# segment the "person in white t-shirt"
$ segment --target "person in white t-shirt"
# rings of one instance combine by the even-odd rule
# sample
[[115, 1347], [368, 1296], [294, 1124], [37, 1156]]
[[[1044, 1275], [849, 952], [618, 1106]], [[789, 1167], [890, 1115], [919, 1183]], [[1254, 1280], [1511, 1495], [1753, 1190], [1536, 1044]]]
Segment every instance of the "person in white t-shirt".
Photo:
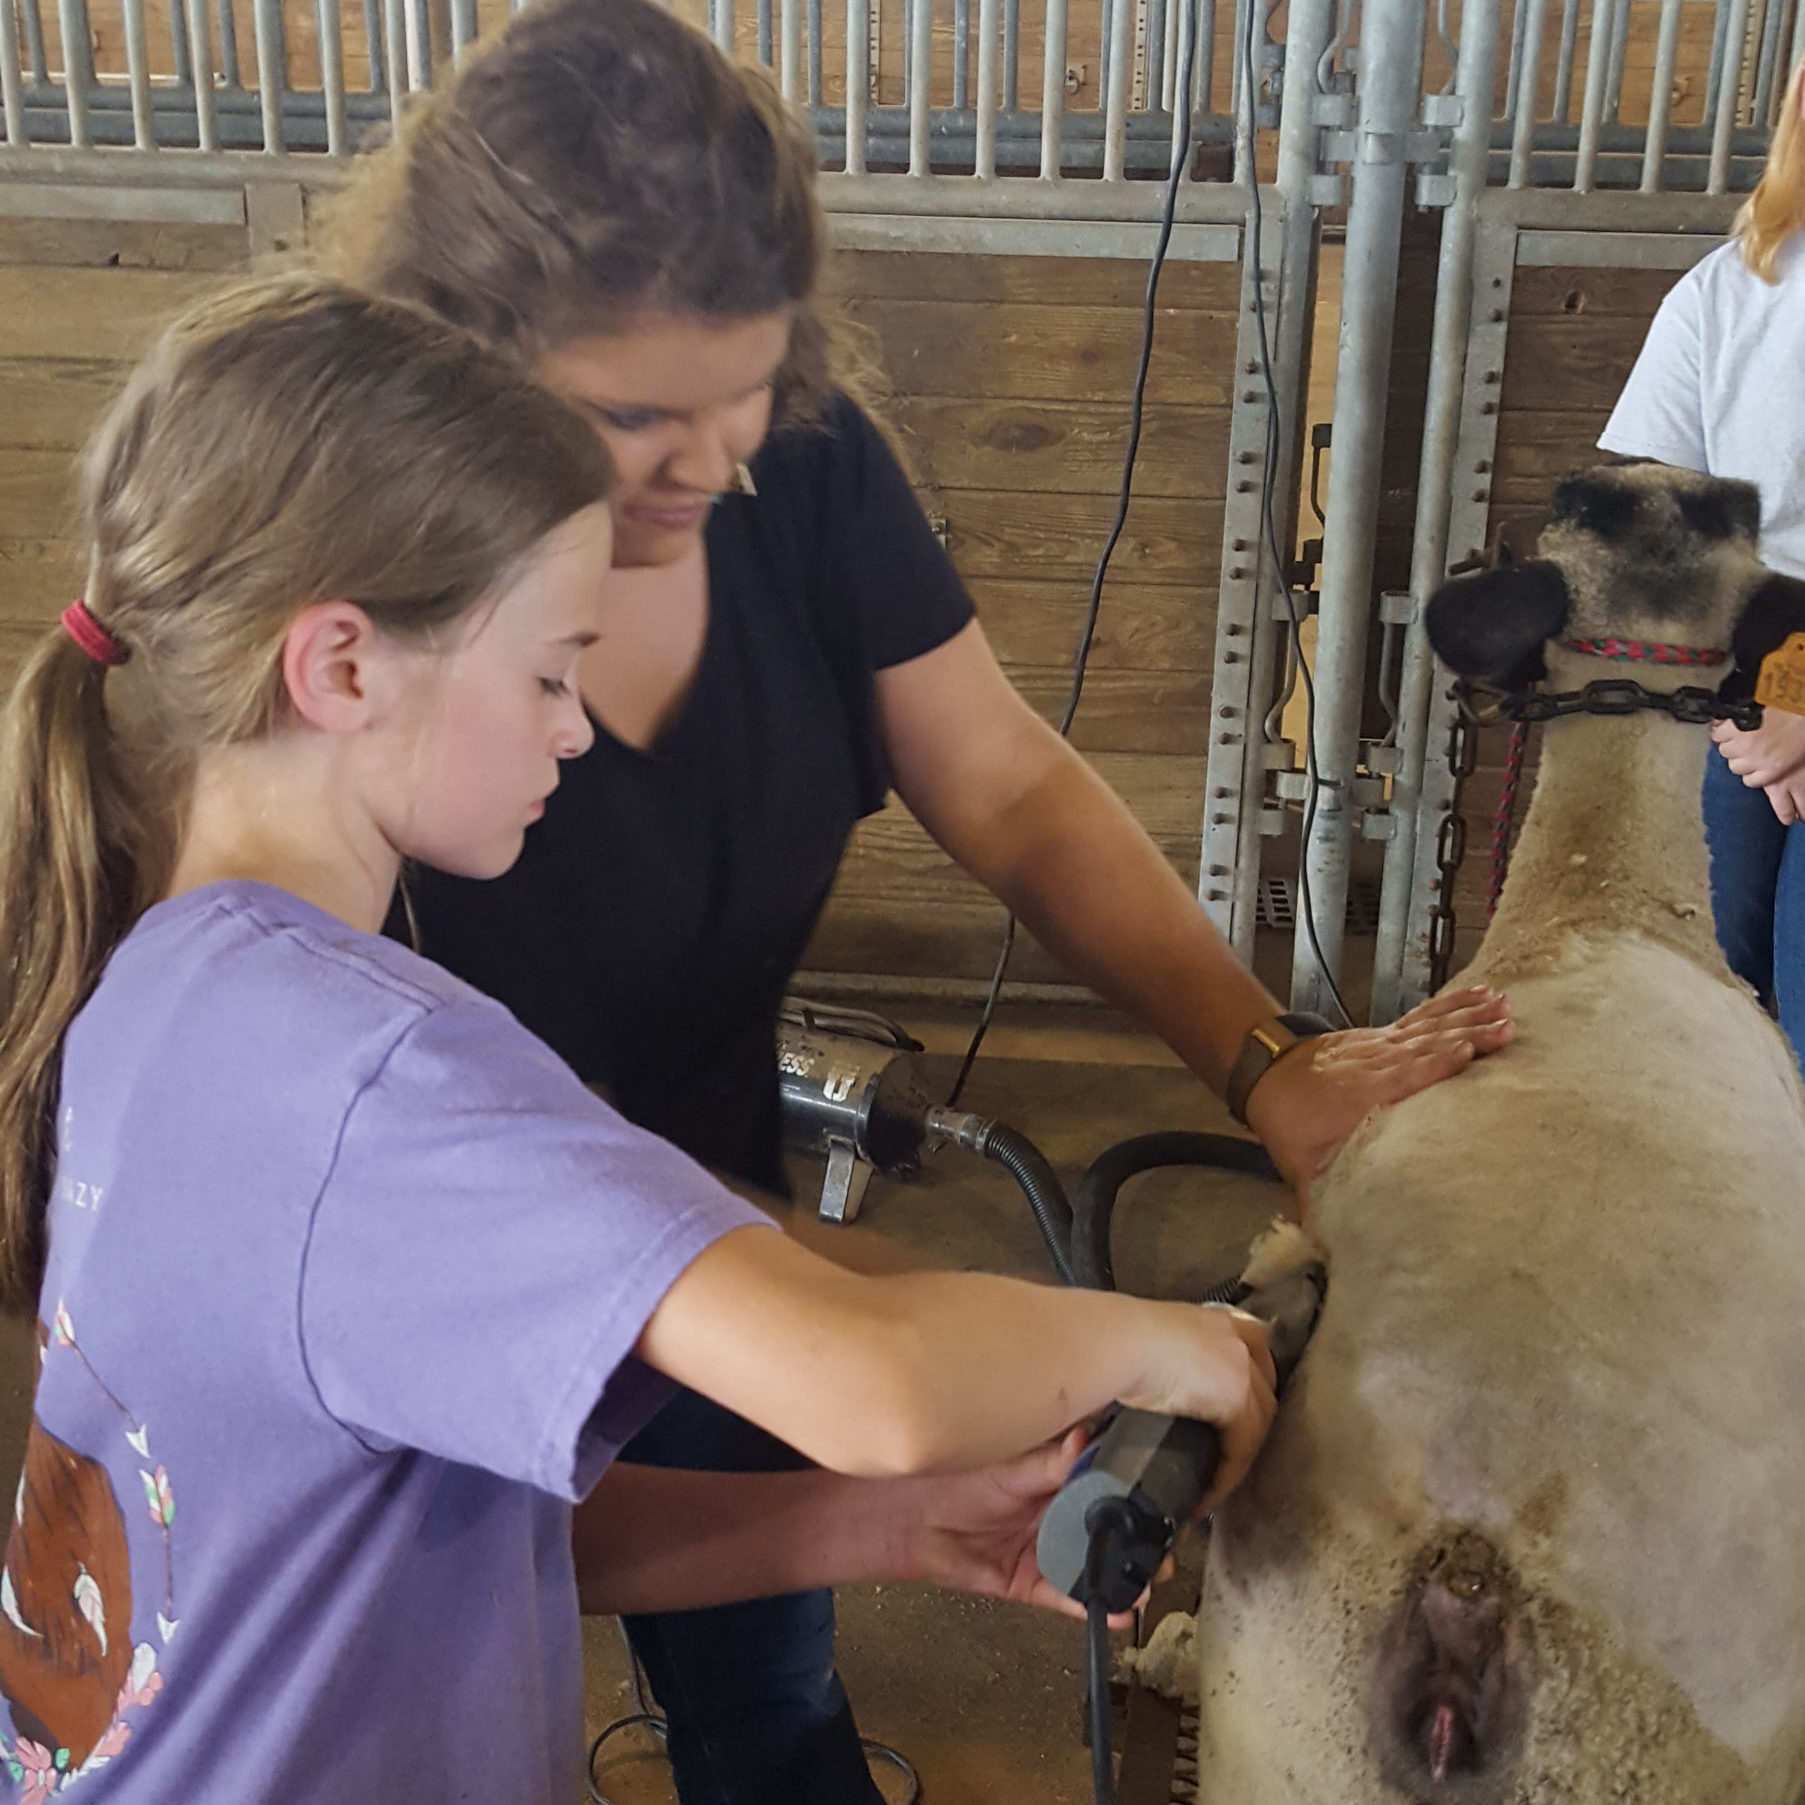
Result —
[[[1805, 231], [1805, 64], [1803, 60], [1792, 76], [1762, 181], [1738, 216], [1733, 237], [1680, 280], [1663, 303], [1598, 445], [1610, 451], [1758, 484], [1761, 494], [1763, 559], [1776, 570], [1805, 578]], [[1769, 708], [1759, 729], [1744, 732], [1721, 722], [1713, 731], [1721, 756], [1708, 763], [1704, 800], [1716, 932], [1731, 965], [1776, 1011], [1796, 1051], [1805, 1051], [1805, 717]]]

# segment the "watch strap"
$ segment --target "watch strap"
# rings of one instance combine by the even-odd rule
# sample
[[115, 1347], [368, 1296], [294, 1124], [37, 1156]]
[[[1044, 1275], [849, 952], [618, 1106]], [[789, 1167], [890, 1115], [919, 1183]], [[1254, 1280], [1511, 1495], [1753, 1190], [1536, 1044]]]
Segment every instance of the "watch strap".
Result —
[[1286, 1012], [1265, 1019], [1248, 1030], [1226, 1081], [1225, 1098], [1231, 1113], [1243, 1126], [1247, 1126], [1246, 1107], [1250, 1094], [1261, 1078], [1300, 1042], [1332, 1031], [1332, 1024], [1312, 1012]]

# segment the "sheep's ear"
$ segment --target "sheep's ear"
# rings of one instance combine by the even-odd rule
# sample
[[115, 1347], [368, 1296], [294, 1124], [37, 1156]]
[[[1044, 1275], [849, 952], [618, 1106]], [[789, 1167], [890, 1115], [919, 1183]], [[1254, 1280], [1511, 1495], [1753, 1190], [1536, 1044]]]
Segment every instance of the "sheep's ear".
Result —
[[1791, 634], [1805, 633], [1805, 581], [1771, 572], [1746, 602], [1732, 633], [1733, 669], [1718, 689], [1721, 697], [1731, 701], [1748, 700], [1754, 695], [1763, 660], [1782, 645]]
[[1432, 647], [1443, 662], [1461, 676], [1485, 678], [1515, 687], [1545, 675], [1542, 654], [1543, 643], [1563, 631], [1571, 602], [1564, 577], [1557, 566], [1545, 560], [1530, 560], [1449, 581], [1429, 600], [1424, 623]]

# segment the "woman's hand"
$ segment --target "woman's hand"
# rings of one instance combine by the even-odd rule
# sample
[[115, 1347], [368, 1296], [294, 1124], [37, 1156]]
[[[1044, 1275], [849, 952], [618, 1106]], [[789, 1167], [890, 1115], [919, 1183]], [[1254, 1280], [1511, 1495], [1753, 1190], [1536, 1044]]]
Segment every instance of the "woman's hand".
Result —
[[[1763, 711], [1762, 725], [1754, 730], [1739, 730], [1727, 721], [1717, 721], [1712, 728], [1712, 737], [1732, 771], [1749, 787], [1768, 790], [1771, 802], [1773, 787], [1805, 770], [1805, 717], [1768, 706]], [[1781, 815], [1782, 820], [1795, 818]]]
[[1764, 786], [1764, 792], [1779, 822], [1787, 827], [1805, 819], [1805, 771], [1799, 771], [1777, 782]]
[[1357, 1126], [1372, 1110], [1398, 1101], [1459, 1072], [1477, 1058], [1507, 1045], [1514, 1032], [1508, 999], [1481, 985], [1442, 993], [1385, 1027], [1330, 1033], [1305, 1042], [1273, 1064], [1247, 1097], [1247, 1119], [1298, 1196], [1300, 1211], [1308, 1206], [1308, 1183], [1326, 1169]]

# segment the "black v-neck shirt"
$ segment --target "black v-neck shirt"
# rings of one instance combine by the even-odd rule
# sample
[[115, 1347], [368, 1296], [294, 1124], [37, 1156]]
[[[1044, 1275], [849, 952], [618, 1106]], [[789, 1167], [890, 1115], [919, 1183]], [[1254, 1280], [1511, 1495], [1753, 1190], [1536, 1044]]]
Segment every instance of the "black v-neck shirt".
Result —
[[874, 672], [934, 650], [969, 622], [973, 607], [881, 435], [852, 401], [837, 397], [819, 425], [774, 433], [751, 463], [757, 494], [722, 497], [705, 529], [710, 617], [690, 695], [651, 751], [628, 746], [598, 724], [592, 750], [562, 765], [560, 783], [510, 873], [484, 883], [413, 867], [407, 880], [424, 953], [507, 1006], [589, 1082], [603, 1085], [625, 1115], [718, 1169], [775, 1191], [783, 1188], [774, 1044], [776, 1010], [820, 913], [855, 821], [882, 806], [890, 780], [875, 707]]

